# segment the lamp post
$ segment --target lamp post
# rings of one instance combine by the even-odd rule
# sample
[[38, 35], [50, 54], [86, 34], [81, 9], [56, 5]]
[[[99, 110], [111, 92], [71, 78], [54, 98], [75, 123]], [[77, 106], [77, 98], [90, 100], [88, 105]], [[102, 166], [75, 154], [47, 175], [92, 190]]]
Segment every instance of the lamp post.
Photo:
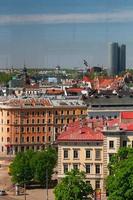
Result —
[[48, 200], [48, 168], [46, 168], [46, 200]]

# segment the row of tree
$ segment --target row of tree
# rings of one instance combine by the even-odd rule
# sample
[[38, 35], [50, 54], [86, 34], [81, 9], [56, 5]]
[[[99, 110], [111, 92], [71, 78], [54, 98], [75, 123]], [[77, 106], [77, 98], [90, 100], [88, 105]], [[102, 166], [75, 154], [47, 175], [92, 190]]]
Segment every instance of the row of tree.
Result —
[[10, 172], [12, 176], [12, 181], [13, 183], [22, 184], [28, 184], [32, 181], [35, 181], [42, 185], [45, 185], [46, 181], [46, 179], [47, 177], [49, 181], [50, 180], [53, 173], [54, 167], [56, 166], [57, 160], [57, 153], [55, 149], [51, 148], [48, 148], [43, 151], [39, 151], [35, 152], [31, 150], [29, 150], [25, 152], [18, 153], [14, 159], [10, 166]]

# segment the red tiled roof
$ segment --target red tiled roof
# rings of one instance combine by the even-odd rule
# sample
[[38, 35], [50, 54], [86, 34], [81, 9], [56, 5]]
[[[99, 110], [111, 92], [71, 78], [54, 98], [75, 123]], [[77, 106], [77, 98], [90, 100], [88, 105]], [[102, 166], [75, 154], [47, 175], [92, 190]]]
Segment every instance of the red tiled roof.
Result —
[[47, 91], [46, 89], [46, 94], [51, 95], [59, 95], [64, 94], [64, 91], [63, 90], [55, 89], [48, 89]]
[[133, 123], [129, 123], [127, 124], [121, 123], [120, 126], [120, 128], [126, 131], [133, 131]]
[[130, 112], [121, 112], [121, 118], [124, 119], [133, 119], [133, 112], [128, 111]]
[[[89, 127], [88, 128], [88, 124], [87, 121], [81, 121], [83, 122], [77, 121], [75, 122], [70, 124], [64, 132], [62, 132], [58, 138], [58, 140], [59, 142], [64, 141], [103, 141], [103, 134], [99, 131], [95, 131]], [[80, 124], [83, 123], [82, 125]]]
[[79, 93], [84, 89], [82, 88], [67, 88], [66, 91], [72, 93]]

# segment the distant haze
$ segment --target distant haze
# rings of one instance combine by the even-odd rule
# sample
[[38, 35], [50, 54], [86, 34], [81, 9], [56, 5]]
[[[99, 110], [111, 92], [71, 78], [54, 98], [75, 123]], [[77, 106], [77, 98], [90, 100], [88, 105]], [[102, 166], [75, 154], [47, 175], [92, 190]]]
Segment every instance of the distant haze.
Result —
[[79, 67], [84, 68], [83, 60], [85, 59], [90, 66], [108, 66], [108, 47], [110, 42], [118, 42], [126, 44], [127, 52], [127, 67], [133, 67], [133, 58], [132, 54], [133, 50], [133, 1], [131, 0], [89, 0], [55, 0], [57, 1], [49, 0], [0, 0], [0, 68], [8, 68], [12, 66], [17, 67], [21, 67], [25, 64], [32, 67], [54, 67], [58, 65], [65, 68], [66, 67], [70, 68]]

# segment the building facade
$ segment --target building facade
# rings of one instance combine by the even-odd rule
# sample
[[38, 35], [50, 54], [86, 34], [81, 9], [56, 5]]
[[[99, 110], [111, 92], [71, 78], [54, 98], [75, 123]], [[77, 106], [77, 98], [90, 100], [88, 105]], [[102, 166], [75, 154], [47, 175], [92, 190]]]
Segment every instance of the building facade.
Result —
[[52, 100], [41, 98], [31, 98], [25, 99], [19, 98], [21, 99], [12, 99], [1, 101], [0, 106], [0, 121], [1, 119], [0, 126], [0, 153], [5, 154], [14, 154], [20, 151], [24, 151], [29, 149], [37, 150], [46, 146], [44, 145], [50, 145], [54, 143], [58, 134], [59, 134], [65, 125], [72, 121], [74, 121], [82, 116], [86, 116], [87, 112], [87, 108], [82, 101], [68, 100], [67, 101], [61, 100]]
[[79, 121], [77, 121], [72, 124], [71, 123], [58, 138], [58, 178], [60, 179], [64, 177], [66, 172], [71, 170], [72, 169], [78, 169], [82, 171], [85, 171], [86, 175], [86, 182], [89, 182], [92, 186], [94, 190], [95, 190], [99, 189], [102, 197], [103, 193], [103, 137], [102, 133], [93, 131], [84, 120], [82, 126]]

